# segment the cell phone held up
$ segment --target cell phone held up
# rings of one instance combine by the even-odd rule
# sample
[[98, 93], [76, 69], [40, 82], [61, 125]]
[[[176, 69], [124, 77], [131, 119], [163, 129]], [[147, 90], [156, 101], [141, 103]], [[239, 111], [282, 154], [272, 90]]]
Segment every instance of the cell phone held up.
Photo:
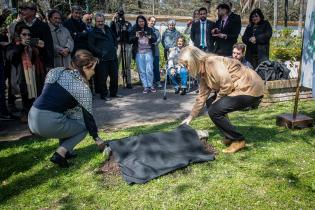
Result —
[[147, 32], [145, 31], [137, 31], [138, 36], [141, 37], [147, 36]]

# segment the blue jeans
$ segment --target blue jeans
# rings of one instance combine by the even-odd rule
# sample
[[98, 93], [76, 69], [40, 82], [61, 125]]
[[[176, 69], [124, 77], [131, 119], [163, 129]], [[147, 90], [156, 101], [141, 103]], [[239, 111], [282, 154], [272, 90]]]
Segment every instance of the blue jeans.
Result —
[[171, 75], [171, 69], [168, 69], [168, 74], [170, 78], [175, 89], [178, 89], [179, 87], [179, 85], [177, 79], [178, 75], [180, 78], [181, 84], [181, 88], [187, 88], [187, 83], [188, 73], [186, 68], [184, 67], [180, 67], [182, 68], [176, 68], [175, 70], [175, 74], [173, 75]]
[[136, 56], [136, 62], [140, 77], [142, 83], [144, 88], [149, 88], [153, 87], [153, 59], [152, 52], [147, 52], [149, 53], [137, 53]]
[[154, 78], [154, 82], [159, 82], [161, 80], [160, 75], [160, 65], [159, 67], [160, 56], [154, 56], [153, 63], [153, 70]]

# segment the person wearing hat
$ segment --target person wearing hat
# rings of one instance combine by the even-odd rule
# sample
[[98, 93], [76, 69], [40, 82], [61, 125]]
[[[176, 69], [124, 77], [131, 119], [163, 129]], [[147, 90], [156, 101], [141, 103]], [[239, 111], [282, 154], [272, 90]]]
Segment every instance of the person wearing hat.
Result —
[[231, 15], [231, 10], [229, 5], [227, 4], [223, 3], [218, 5], [217, 9], [218, 15], [218, 19], [215, 24], [215, 28], [211, 31], [212, 35], [215, 39], [215, 48], [214, 53], [215, 53], [222, 56], [231, 56], [232, 52], [233, 46], [237, 41], [239, 34], [241, 30], [241, 20], [238, 15], [234, 15], [236, 14]]
[[40, 58], [42, 62], [45, 65], [47, 73], [50, 68], [53, 68], [54, 64], [54, 55], [53, 57], [54, 49], [52, 36], [50, 30], [50, 29], [47, 23], [45, 23], [36, 17], [37, 7], [35, 3], [31, 2], [26, 2], [21, 4], [20, 8], [21, 20], [17, 23], [15, 27], [15, 31], [20, 27], [25, 25], [29, 27], [32, 37], [32, 41], [39, 51]]

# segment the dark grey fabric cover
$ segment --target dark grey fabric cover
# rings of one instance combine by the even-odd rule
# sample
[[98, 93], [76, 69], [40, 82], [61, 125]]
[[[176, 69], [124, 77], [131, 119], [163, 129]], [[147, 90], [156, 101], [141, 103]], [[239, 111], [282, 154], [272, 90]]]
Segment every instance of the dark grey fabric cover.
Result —
[[195, 130], [186, 125], [182, 125], [173, 131], [169, 132], [160, 132], [142, 135], [109, 142], [110, 147], [116, 160], [119, 164], [123, 177], [127, 183], [145, 183], [155, 178], [177, 169], [182, 168], [191, 163], [202, 162], [216, 159], [214, 155], [206, 152], [201, 143]]

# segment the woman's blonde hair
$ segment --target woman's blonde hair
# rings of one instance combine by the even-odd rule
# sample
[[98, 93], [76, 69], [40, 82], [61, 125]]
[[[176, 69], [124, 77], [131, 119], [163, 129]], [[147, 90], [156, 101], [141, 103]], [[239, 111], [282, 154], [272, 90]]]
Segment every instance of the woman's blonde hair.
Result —
[[193, 46], [187, 46], [181, 50], [178, 61], [179, 64], [187, 67], [190, 69], [188, 69], [191, 76], [196, 77], [200, 72], [200, 64], [205, 61], [208, 56], [211, 56], [198, 48]]

